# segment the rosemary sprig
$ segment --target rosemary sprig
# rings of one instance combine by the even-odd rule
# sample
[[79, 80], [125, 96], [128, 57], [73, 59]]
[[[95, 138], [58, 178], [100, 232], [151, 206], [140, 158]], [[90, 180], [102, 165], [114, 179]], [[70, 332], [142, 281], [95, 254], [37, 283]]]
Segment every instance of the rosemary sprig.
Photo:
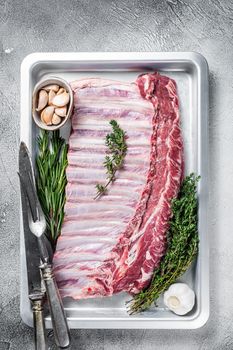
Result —
[[45, 215], [47, 224], [47, 235], [53, 246], [55, 247], [57, 239], [60, 234], [61, 227], [64, 216], [65, 192], [65, 188], [67, 181], [65, 171], [67, 164], [67, 152], [68, 148], [64, 139], [60, 137], [58, 130], [52, 133], [45, 131], [41, 131], [41, 133], [37, 140], [38, 146], [38, 154], [36, 158], [37, 172], [36, 182], [38, 195], [42, 209]]
[[145, 310], [149, 308], [153, 302], [157, 300], [161, 293], [167, 290], [169, 286], [177, 280], [189, 267], [197, 255], [199, 242], [197, 224], [198, 224], [197, 211], [198, 204], [196, 195], [197, 189], [197, 183], [200, 178], [192, 174], [184, 178], [178, 197], [172, 200], [172, 217], [170, 221], [170, 228], [168, 232], [168, 245], [166, 253], [159, 267], [154, 272], [150, 285], [134, 297], [134, 299], [129, 302], [129, 313], [134, 314]]
[[106, 169], [107, 177], [107, 181], [105, 185], [99, 184], [96, 185], [97, 193], [94, 199], [98, 198], [107, 193], [107, 188], [115, 179], [116, 173], [123, 165], [124, 159], [127, 151], [126, 138], [126, 132], [123, 131], [115, 120], [110, 120], [110, 124], [112, 127], [112, 132], [106, 136], [105, 143], [109, 150], [110, 154], [106, 156], [103, 164]]

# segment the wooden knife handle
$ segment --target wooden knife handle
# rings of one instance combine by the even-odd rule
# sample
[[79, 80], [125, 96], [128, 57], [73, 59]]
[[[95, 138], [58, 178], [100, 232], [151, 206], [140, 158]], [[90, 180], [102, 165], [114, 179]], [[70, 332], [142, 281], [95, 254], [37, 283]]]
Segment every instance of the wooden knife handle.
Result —
[[70, 344], [70, 334], [63, 305], [57, 285], [52, 270], [51, 265], [45, 263], [40, 266], [42, 273], [43, 278], [45, 285], [50, 311], [56, 345], [61, 348], [67, 348]]
[[29, 295], [32, 305], [33, 316], [34, 328], [35, 350], [47, 350], [47, 341], [45, 333], [45, 325], [43, 311], [43, 302], [44, 294], [40, 293], [37, 294], [33, 294]]

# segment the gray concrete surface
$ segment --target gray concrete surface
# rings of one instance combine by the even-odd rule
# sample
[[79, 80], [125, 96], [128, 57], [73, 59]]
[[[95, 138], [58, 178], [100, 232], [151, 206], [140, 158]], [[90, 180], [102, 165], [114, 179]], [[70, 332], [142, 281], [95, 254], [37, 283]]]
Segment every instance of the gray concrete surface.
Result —
[[0, 0], [0, 231], [0, 350], [33, 350], [32, 330], [26, 327], [19, 318], [19, 193], [17, 174], [17, 151], [19, 140], [20, 63], [27, 54], [38, 51], [197, 51], [208, 59], [210, 70], [210, 175], [209, 234], [211, 238], [210, 260], [211, 312], [209, 321], [202, 329], [190, 331], [112, 330], [84, 330], [72, 331], [73, 343], [72, 349], [139, 350], [169, 349], [190, 350], [233, 350], [233, 260], [232, 256], [233, 238], [233, 160], [233, 1], [227, 0], [185, 0], [111, 1], [51, 0], [33, 1]]

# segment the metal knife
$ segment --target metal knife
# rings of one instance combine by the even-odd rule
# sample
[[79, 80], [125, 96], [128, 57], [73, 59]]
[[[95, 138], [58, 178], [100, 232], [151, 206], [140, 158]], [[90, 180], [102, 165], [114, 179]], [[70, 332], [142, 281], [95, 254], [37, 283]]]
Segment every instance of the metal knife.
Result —
[[[28, 295], [31, 302], [33, 314], [34, 331], [35, 345], [35, 350], [47, 350], [47, 341], [45, 333], [45, 327], [43, 311], [43, 305], [45, 293], [41, 288], [41, 274], [39, 269], [40, 259], [39, 252], [36, 239], [31, 233], [28, 224], [28, 206], [25, 194], [21, 185], [21, 199], [23, 222], [24, 232], [24, 236], [26, 259], [27, 276], [28, 284]], [[19, 160], [19, 171], [22, 171], [21, 167], [22, 165], [20, 158]]]
[[21, 185], [26, 195], [29, 206], [28, 207], [28, 222], [31, 233], [33, 233], [36, 238], [42, 263], [40, 267], [45, 285], [50, 311], [56, 344], [61, 348], [65, 348], [69, 346], [70, 342], [70, 337], [69, 330], [62, 302], [56, 282], [53, 273], [47, 248], [45, 242], [46, 238], [44, 234], [46, 230], [46, 221], [37, 196], [34, 173], [30, 156], [25, 143], [21, 142], [19, 154], [19, 157], [21, 161], [21, 170], [19, 174]]

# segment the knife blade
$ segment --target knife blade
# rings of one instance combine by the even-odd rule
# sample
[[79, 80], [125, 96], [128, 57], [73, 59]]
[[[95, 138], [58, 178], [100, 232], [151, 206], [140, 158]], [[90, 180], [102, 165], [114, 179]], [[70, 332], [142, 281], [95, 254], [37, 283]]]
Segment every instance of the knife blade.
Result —
[[[28, 296], [31, 302], [33, 314], [34, 331], [35, 347], [36, 350], [47, 350], [47, 343], [45, 333], [45, 327], [43, 311], [43, 305], [45, 292], [41, 288], [41, 274], [39, 269], [40, 261], [40, 257], [36, 238], [31, 234], [28, 223], [28, 203], [23, 189], [20, 183], [21, 197], [21, 202], [23, 223], [24, 233], [24, 239], [26, 259], [26, 264], [28, 287]], [[19, 154], [19, 172], [24, 172], [24, 164], [21, 152]]]
[[68, 347], [70, 343], [70, 337], [69, 330], [62, 302], [56, 282], [52, 270], [52, 265], [51, 267], [49, 256], [45, 242], [45, 238], [46, 225], [45, 218], [43, 213], [37, 196], [34, 173], [30, 156], [26, 145], [21, 141], [20, 150], [20, 158], [22, 161], [21, 171], [19, 173], [20, 182], [28, 202], [28, 222], [31, 234], [36, 238], [38, 248], [42, 262], [40, 266], [48, 300], [56, 344], [62, 348]]

